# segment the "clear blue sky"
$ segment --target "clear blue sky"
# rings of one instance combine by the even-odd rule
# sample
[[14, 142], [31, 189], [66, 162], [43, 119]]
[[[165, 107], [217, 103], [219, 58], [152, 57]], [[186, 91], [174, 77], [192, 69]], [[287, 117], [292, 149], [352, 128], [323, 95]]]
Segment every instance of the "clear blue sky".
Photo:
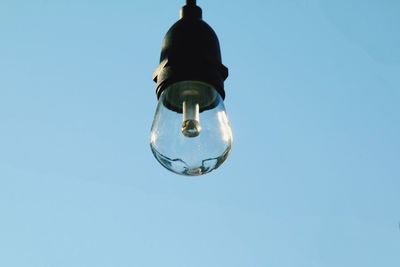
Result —
[[400, 266], [400, 1], [320, 0], [225, 1], [199, 0], [205, 19], [216, 31], [220, 39], [224, 64], [230, 68], [230, 76], [226, 83], [226, 108], [232, 123], [235, 141], [232, 154], [218, 170], [204, 177], [188, 178], [171, 174], [155, 161], [149, 147], [149, 132], [156, 105], [155, 85], [150, 78], [158, 63], [162, 37], [176, 19], [184, 0], [162, 1], [99, 1], [1, 0], [0, 5], [0, 267], [128, 267], [188, 267], [265, 267], [353, 267]]

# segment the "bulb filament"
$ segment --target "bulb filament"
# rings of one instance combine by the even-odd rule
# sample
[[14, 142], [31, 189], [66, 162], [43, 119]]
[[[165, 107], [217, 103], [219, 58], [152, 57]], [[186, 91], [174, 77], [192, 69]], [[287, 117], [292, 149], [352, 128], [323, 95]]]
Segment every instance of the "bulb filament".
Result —
[[183, 135], [190, 138], [196, 137], [200, 134], [201, 128], [199, 117], [199, 105], [192, 97], [188, 97], [183, 103], [182, 128], [181, 130]]

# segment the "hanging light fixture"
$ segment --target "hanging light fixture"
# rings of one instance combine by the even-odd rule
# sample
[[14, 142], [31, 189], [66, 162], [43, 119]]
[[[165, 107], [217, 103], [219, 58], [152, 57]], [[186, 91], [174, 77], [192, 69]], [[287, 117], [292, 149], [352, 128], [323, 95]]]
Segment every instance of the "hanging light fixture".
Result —
[[207, 173], [219, 167], [225, 160], [230, 152], [233, 139], [231, 129], [225, 109], [223, 101], [225, 97], [224, 81], [228, 76], [228, 70], [222, 63], [218, 38], [212, 28], [202, 20], [202, 9], [196, 5], [196, 1], [187, 0], [180, 12], [180, 18], [169, 30], [164, 38], [159, 65], [154, 73], [153, 80], [157, 83], [156, 90], [158, 104], [151, 130], [150, 139], [151, 150], [158, 161], [167, 169], [178, 174], [193, 176]]

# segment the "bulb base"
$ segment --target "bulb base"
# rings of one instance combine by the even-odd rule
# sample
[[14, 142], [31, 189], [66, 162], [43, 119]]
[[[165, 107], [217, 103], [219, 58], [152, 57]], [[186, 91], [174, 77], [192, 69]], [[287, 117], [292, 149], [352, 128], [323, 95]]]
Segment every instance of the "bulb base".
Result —
[[164, 90], [173, 84], [184, 81], [197, 81], [209, 84], [213, 86], [223, 99], [225, 98], [224, 82], [228, 75], [228, 70], [222, 63], [220, 48], [218, 38], [213, 29], [205, 22], [201, 18], [201, 9], [195, 5], [185, 5], [181, 11], [181, 19], [176, 22], [169, 30], [164, 39], [160, 59], [160, 63], [153, 75], [153, 80], [157, 83], [156, 90], [157, 98], [159, 98]]

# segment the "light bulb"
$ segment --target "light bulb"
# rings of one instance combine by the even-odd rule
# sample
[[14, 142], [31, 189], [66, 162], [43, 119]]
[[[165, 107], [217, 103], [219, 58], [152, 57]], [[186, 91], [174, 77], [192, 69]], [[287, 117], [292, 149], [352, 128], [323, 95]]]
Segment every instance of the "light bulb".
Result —
[[210, 85], [206, 83], [197, 81], [181, 81], [171, 85], [164, 90], [159, 98], [158, 104], [151, 130], [150, 141], [151, 150], [158, 161], [166, 168], [171, 171], [179, 174], [192, 176], [205, 174], [219, 167], [225, 160], [230, 152], [233, 139], [230, 125], [226, 113], [223, 101], [219, 93]]

